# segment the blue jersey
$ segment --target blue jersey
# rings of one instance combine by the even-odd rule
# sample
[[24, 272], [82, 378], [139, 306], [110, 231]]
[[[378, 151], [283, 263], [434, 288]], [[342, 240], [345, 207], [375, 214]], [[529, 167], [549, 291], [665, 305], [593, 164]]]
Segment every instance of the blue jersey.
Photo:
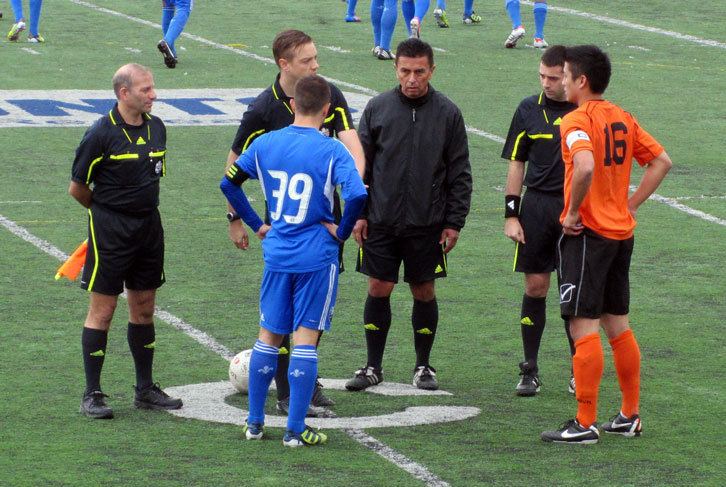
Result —
[[263, 241], [264, 262], [268, 270], [278, 272], [307, 272], [318, 270], [338, 261], [338, 242], [320, 222], [333, 222], [333, 193], [335, 185], [342, 185], [341, 196], [346, 201], [365, 199], [366, 191], [351, 155], [342, 143], [335, 139], [325, 136], [315, 129], [292, 125], [280, 130], [268, 133], [256, 139], [234, 164], [253, 179], [259, 180], [267, 202], [270, 215], [271, 228]]

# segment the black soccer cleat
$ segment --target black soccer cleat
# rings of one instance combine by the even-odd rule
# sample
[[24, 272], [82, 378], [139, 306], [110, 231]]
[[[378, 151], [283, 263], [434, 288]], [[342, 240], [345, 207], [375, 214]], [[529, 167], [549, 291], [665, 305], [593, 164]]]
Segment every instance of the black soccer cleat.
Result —
[[345, 384], [346, 389], [350, 391], [360, 391], [377, 384], [383, 382], [383, 375], [382, 370], [371, 366], [366, 366], [356, 371], [354, 377]]
[[162, 53], [164, 60], [165, 65], [170, 69], [174, 69], [178, 61], [171, 49], [166, 41], [162, 39], [157, 43], [157, 49]]
[[619, 413], [610, 419], [610, 421], [603, 424], [602, 428], [606, 433], [615, 434], [619, 434], [626, 437], [640, 436], [642, 433], [642, 424], [638, 414], [635, 414], [628, 418], [623, 415], [621, 411]]
[[516, 387], [516, 395], [527, 397], [536, 395], [540, 391], [541, 383], [538, 374], [538, 370], [536, 366], [531, 364], [527, 361], [519, 363], [520, 372], [519, 375], [522, 377]]
[[597, 428], [594, 424], [587, 428], [581, 425], [576, 419], [572, 419], [563, 424], [559, 430], [551, 431], [546, 431], [541, 434], [541, 439], [546, 442], [574, 444], [594, 444], [598, 442], [599, 438], [599, 432]]
[[426, 390], [437, 390], [439, 387], [436, 377], [436, 372], [433, 367], [426, 365], [428, 366], [419, 366], [415, 368], [412, 384], [419, 389]]
[[181, 399], [171, 397], [160, 388], [158, 383], [155, 383], [145, 388], [141, 389], [134, 387], [135, 392], [134, 403], [134, 407], [141, 409], [164, 410], [173, 410], [182, 408], [183, 403]]
[[316, 379], [315, 387], [311, 401], [311, 405], [317, 407], [330, 407], [336, 404], [332, 399], [325, 396], [322, 391], [323, 387], [319, 380], [320, 379]]
[[107, 395], [98, 390], [96, 391], [86, 392], [83, 397], [80, 407], [80, 413], [88, 417], [96, 419], [112, 419], [114, 415], [112, 409], [108, 407], [105, 401]]

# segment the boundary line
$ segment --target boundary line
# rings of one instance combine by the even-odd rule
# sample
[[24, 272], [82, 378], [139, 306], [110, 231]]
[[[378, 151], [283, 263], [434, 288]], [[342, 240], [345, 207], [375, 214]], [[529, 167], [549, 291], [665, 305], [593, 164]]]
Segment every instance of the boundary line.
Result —
[[[653, 33], [691, 42], [705, 46], [726, 49], [726, 43], [722, 43], [714, 40], [705, 39], [695, 36], [653, 27], [643, 25], [606, 16], [584, 12], [573, 9], [549, 5], [548, 9], [554, 11], [611, 24], [622, 27]], [[535, 2], [524, 0], [521, 3], [532, 6]]]
[[[343, 429], [349, 437], [410, 474], [415, 478], [424, 482], [429, 486], [436, 487], [446, 487], [450, 485], [432, 473], [424, 466], [397, 452], [375, 438], [358, 429]], [[228, 361], [236, 355], [211, 336], [172, 314], [156, 306], [154, 314], [156, 317], [182, 332], [200, 344], [216, 353]], [[62, 262], [66, 260], [69, 256], [49, 242], [39, 238], [20, 225], [0, 214], [0, 224], [14, 235], [31, 244], [51, 256]], [[121, 296], [126, 297], [125, 291]]]
[[[611, 18], [564, 8], [550, 6], [549, 8], [566, 13], [630, 28], [656, 33], [715, 47], [726, 48], [726, 44], [669, 31], [653, 28]], [[726, 225], [726, 221], [701, 211], [689, 207], [669, 198], [654, 193], [650, 198], [678, 210], [710, 222]], [[228, 51], [268, 64], [275, 64], [273, 59], [252, 53], [230, 46], [221, 44], [199, 36], [183, 32], [182, 36], [212, 47]], [[83, 0], [69, 0], [71, 3], [115, 16], [158, 29], [162, 28], [159, 24], [105, 8]], [[372, 96], [379, 94], [377, 91], [355, 84], [323, 76], [327, 80], [337, 85], [344, 86]], [[467, 132], [503, 144], [505, 139], [494, 134], [466, 125]], [[531, 1], [523, 1], [522, 3], [533, 5]]]

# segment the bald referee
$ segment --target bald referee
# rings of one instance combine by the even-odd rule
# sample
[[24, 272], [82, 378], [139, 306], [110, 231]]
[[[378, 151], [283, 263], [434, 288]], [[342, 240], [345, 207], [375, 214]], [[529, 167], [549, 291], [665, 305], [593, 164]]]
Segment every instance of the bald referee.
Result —
[[106, 403], [100, 384], [100, 376], [106, 353], [108, 333], [119, 295], [126, 289], [129, 314], [127, 336], [136, 369], [134, 406], [145, 409], [180, 409], [183, 401], [168, 396], [152, 379], [152, 365], [156, 341], [153, 319], [156, 289], [164, 283], [164, 235], [158, 208], [160, 179], [166, 173], [166, 130], [162, 120], [150, 114], [156, 96], [153, 77], [149, 68], [136, 64], [127, 64], [118, 69], [113, 78], [113, 86], [117, 102], [107, 115], [100, 118], [87, 130], [76, 151], [69, 190], [70, 195], [88, 210], [88, 237], [89, 247], [80, 286], [90, 292], [90, 304], [82, 334], [82, 346], [86, 385], [80, 409], [81, 413], [91, 418], [111, 419], [114, 412]]

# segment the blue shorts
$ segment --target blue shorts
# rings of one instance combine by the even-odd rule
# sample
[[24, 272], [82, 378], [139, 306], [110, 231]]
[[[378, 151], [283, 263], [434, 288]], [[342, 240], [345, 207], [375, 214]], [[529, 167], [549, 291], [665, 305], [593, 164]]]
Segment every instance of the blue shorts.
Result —
[[275, 334], [286, 335], [291, 333], [301, 326], [315, 330], [329, 331], [337, 294], [338, 276], [338, 263], [331, 263], [328, 267], [315, 271], [304, 273], [289, 273], [264, 270], [260, 293], [260, 326]]
[[189, 12], [193, 11], [193, 6], [194, 0], [162, 0], [162, 8], [174, 8], [185, 9]]

